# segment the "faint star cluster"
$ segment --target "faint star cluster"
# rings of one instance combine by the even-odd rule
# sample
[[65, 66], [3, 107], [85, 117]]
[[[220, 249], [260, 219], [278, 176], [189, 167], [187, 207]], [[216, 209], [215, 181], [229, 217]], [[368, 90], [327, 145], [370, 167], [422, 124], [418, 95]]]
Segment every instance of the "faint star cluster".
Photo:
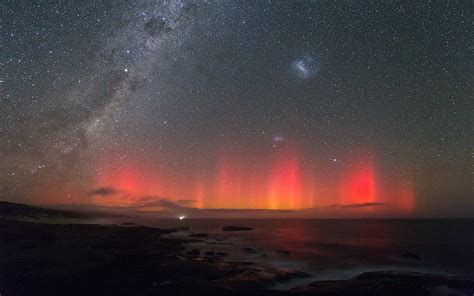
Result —
[[272, 139], [273, 142], [275, 143], [279, 143], [284, 141], [285, 139], [283, 135], [281, 134], [275, 134]]
[[293, 71], [298, 78], [305, 79], [311, 78], [317, 74], [319, 72], [320, 68], [320, 61], [317, 59], [309, 55], [304, 55], [303, 57], [294, 61], [293, 62], [291, 66]]

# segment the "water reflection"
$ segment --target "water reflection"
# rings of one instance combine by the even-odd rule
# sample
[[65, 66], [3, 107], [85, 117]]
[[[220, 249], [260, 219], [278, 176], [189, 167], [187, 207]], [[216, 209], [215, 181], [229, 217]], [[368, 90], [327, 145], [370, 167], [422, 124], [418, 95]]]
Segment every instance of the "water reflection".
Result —
[[[189, 226], [192, 231], [207, 232], [212, 234], [210, 239], [226, 237], [225, 244], [209, 244], [205, 242], [198, 246], [202, 251], [209, 250], [230, 252], [229, 259], [255, 262], [261, 265], [293, 268], [328, 277], [346, 278], [364, 271], [387, 269], [400, 269], [474, 276], [474, 220], [373, 220], [369, 219], [351, 220], [289, 220], [277, 219], [273, 220], [213, 219], [168, 219], [150, 220], [135, 221], [141, 224], [165, 228]], [[251, 231], [239, 232], [225, 232], [221, 231], [223, 225], [244, 225], [255, 229]], [[242, 251], [241, 248], [251, 248], [257, 251], [250, 254]], [[284, 250], [289, 252], [277, 252]]]

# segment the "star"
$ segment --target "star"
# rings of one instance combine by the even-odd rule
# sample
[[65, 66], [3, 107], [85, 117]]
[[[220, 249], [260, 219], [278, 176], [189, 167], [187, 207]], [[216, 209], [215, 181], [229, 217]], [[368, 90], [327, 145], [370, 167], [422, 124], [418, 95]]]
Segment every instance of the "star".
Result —
[[[51, 6], [27, 6], [5, 0], [5, 45], [1, 52], [0, 97], [5, 98], [0, 109], [1, 152], [0, 165], [8, 180], [0, 180], [0, 190], [29, 202], [44, 202], [51, 191], [51, 201], [60, 203], [72, 186], [83, 193], [100, 182], [111, 182], [107, 186], [125, 186], [142, 192], [129, 193], [128, 198], [150, 195], [175, 199], [184, 194], [211, 207], [318, 206], [320, 202], [336, 201], [346, 176], [362, 176], [373, 181], [382, 201], [395, 205], [401, 192], [412, 198], [412, 208], [438, 215], [462, 212], [472, 214], [470, 169], [472, 155], [465, 153], [471, 145], [469, 114], [472, 72], [468, 61], [471, 55], [468, 10], [468, 1], [455, 1], [447, 5], [441, 1], [412, 6], [401, 3], [385, 6], [372, 1], [361, 5], [342, 2], [328, 6], [318, 1], [295, 4], [290, 1], [256, 1], [252, 3], [190, 0], [144, 1], [104, 1], [91, 5], [78, 1], [62, 1]], [[70, 202], [87, 203], [90, 198], [74, 191]], [[441, 207], [448, 191], [452, 197], [449, 210]], [[236, 180], [238, 187], [224, 187], [222, 179]], [[397, 188], [407, 180], [413, 180], [413, 188]], [[421, 196], [429, 198], [433, 203], [415, 203]], [[116, 176], [119, 167], [127, 171], [127, 176]], [[438, 169], [443, 168], [443, 182], [438, 182]], [[309, 197], [324, 196], [324, 201]]]

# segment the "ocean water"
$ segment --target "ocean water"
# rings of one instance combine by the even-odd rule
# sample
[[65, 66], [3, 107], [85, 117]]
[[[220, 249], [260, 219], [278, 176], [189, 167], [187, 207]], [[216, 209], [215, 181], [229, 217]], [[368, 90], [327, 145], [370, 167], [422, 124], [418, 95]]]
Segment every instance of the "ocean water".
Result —
[[[252, 261], [258, 266], [298, 269], [312, 274], [311, 280], [344, 279], [351, 278], [363, 272], [394, 269], [454, 275], [474, 276], [474, 219], [405, 220], [359, 219], [355, 220], [339, 219], [318, 220], [308, 219], [252, 219], [186, 219], [182, 220], [164, 219], [133, 220], [134, 223], [163, 228], [189, 227], [191, 232], [205, 232], [211, 234], [210, 238], [202, 242], [190, 244], [186, 248], [194, 249], [230, 252], [229, 260]], [[239, 225], [253, 227], [253, 231], [231, 232], [224, 232], [220, 229], [226, 225]], [[251, 248], [256, 251], [250, 254], [241, 250], [243, 248]], [[188, 236], [190, 232], [179, 232], [174, 236]], [[279, 250], [288, 250], [290, 255], [279, 252]], [[408, 252], [413, 256], [406, 256]]]

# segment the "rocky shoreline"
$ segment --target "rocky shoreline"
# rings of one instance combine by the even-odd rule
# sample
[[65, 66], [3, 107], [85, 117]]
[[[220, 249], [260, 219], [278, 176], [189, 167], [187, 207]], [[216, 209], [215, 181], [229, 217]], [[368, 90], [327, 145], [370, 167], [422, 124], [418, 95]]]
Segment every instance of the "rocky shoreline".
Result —
[[[474, 280], [469, 278], [393, 271], [365, 273], [352, 280], [315, 282], [305, 286], [286, 291], [271, 290], [275, 284], [308, 277], [304, 272], [288, 269], [264, 268], [256, 266], [250, 261], [230, 261], [225, 252], [203, 251], [196, 249], [187, 250], [185, 245], [205, 240], [209, 235], [205, 233], [191, 233], [186, 236], [170, 236], [181, 229], [159, 229], [132, 224], [112, 225], [68, 224], [64, 225], [23, 222], [7, 219], [0, 219], [0, 294], [5, 295], [207, 295], [399, 295], [403, 293], [409, 295], [472, 295], [474, 291]], [[290, 251], [281, 250], [285, 255]]]

